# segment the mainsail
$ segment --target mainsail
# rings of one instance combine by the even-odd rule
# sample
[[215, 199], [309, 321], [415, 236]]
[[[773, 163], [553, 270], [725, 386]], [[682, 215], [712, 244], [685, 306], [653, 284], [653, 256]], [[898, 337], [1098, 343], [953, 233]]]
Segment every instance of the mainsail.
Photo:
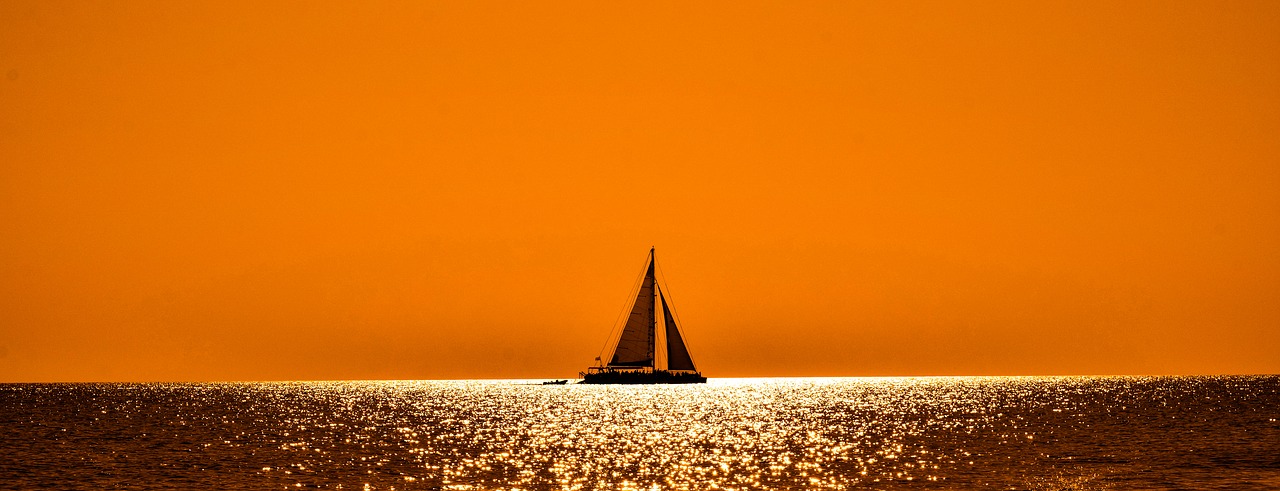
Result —
[[648, 267], [629, 317], [623, 329], [613, 356], [608, 365], [615, 367], [654, 367], [655, 326], [654, 277], [654, 263], [651, 251]]
[[665, 296], [659, 290], [663, 311], [663, 315], [665, 319], [667, 348], [668, 370], [683, 370], [692, 371], [696, 370], [666, 300]]

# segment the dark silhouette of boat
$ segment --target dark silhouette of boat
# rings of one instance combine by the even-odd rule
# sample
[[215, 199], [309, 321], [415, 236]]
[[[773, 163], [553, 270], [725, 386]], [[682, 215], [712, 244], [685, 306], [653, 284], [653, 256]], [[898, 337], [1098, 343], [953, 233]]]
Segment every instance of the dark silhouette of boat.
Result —
[[[668, 384], [705, 383], [707, 379], [697, 371], [667, 297], [655, 277], [656, 258], [653, 247], [651, 248], [642, 279], [628, 317], [619, 334], [607, 363], [587, 368], [587, 372], [580, 372], [582, 384]], [[658, 342], [659, 334], [663, 339], [663, 343]], [[601, 357], [596, 357], [597, 363], [601, 362]], [[660, 322], [664, 328], [658, 329]]]
[[541, 385], [563, 385], [567, 384], [568, 380], [562, 379], [561, 380], [545, 381], [541, 382]]

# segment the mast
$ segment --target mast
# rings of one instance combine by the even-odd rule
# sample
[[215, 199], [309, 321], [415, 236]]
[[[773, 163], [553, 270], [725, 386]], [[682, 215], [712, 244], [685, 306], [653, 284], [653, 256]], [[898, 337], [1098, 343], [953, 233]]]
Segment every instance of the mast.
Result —
[[652, 298], [648, 300], [654, 308], [649, 309], [648, 327], [649, 331], [648, 342], [648, 352], [651, 363], [651, 367], [655, 372], [657, 369], [656, 344], [657, 324], [657, 317], [656, 308], [658, 297], [658, 293], [656, 271], [656, 260], [655, 247], [651, 246], [650, 257], [650, 262], [648, 274], [653, 276]]

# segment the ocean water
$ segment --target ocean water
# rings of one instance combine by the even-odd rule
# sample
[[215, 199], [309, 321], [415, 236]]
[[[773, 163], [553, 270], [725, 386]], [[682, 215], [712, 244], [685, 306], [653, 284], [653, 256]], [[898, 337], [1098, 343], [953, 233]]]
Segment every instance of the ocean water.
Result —
[[529, 381], [441, 381], [179, 384], [0, 384], [0, 489], [448, 489], [471, 490], [546, 489], [1025, 489], [1036, 490], [1151, 489], [1280, 489], [1280, 376], [1232, 377], [891, 378], [887, 379], [719, 379], [697, 386], [541, 386]]

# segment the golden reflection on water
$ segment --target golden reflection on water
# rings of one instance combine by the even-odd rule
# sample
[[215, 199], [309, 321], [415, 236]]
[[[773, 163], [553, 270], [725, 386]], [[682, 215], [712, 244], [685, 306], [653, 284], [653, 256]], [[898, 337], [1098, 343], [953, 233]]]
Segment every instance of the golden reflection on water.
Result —
[[[963, 472], [974, 460], [962, 437], [940, 447], [938, 436], [970, 434], [1006, 417], [984, 386], [989, 379], [878, 378], [872, 379], [720, 379], [703, 386], [539, 386], [520, 381], [392, 382], [349, 383], [319, 386], [316, 396], [330, 398], [336, 414], [297, 412], [285, 421], [294, 427], [300, 441], [282, 440], [279, 449], [298, 453], [295, 471], [335, 465], [345, 445], [375, 451], [359, 460], [379, 467], [412, 455], [420, 467], [402, 476], [404, 483], [432, 482], [444, 489], [751, 489], [773, 488], [844, 489], [866, 483], [940, 482]], [[1036, 436], [1013, 421], [1001, 425], [1000, 444], [1028, 445]], [[1045, 379], [1005, 379], [1002, 397], [1021, 398], [1019, 383], [1031, 390]], [[318, 428], [333, 432], [336, 447], [313, 437]], [[927, 443], [921, 439], [927, 432], [936, 434]]]
[[704, 385], [650, 386], [545, 386], [529, 381], [328, 382], [217, 384], [111, 384], [0, 386], [0, 438], [22, 444], [0, 448], [0, 461], [28, 463], [31, 467], [0, 465], [0, 481], [33, 489], [69, 482], [87, 483], [84, 488], [133, 487], [140, 481], [155, 489], [333, 489], [578, 490], [601, 489], [971, 489], [1141, 489], [1153, 487], [1205, 487], [1206, 478], [1225, 488], [1280, 482], [1280, 413], [1280, 378], [1270, 377], [1061, 377], [813, 379], [714, 379]]

